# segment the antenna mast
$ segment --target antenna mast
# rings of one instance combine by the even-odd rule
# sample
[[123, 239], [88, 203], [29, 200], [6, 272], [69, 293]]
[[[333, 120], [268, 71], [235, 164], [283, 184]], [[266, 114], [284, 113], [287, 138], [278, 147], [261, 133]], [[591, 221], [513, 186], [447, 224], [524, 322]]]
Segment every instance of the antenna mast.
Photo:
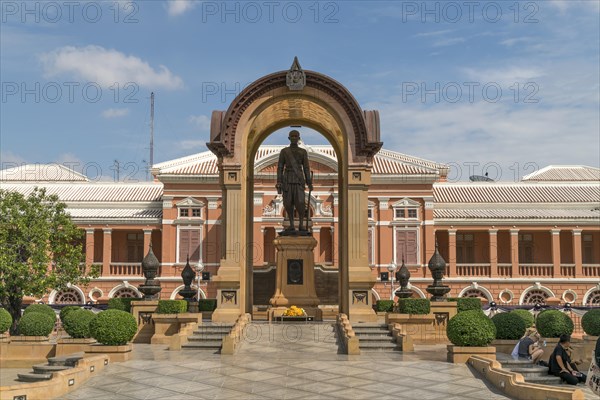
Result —
[[148, 169], [151, 169], [153, 165], [153, 161], [154, 133], [154, 92], [151, 92], [151, 98], [150, 96], [151, 104], [150, 125], [150, 153], [149, 164]]

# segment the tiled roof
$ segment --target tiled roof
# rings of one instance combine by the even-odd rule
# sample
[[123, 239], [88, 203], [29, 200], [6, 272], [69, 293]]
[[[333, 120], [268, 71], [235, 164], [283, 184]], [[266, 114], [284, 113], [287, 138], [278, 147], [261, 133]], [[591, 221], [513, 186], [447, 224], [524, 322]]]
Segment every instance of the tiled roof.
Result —
[[68, 182], [87, 182], [88, 178], [68, 167], [60, 164], [27, 164], [16, 167], [0, 170], [0, 181], [7, 181], [5, 182], [15, 181], [24, 182], [22, 181], [33, 182], [55, 182], [59, 181]]
[[434, 219], [484, 219], [488, 220], [521, 219], [589, 219], [600, 221], [600, 211], [591, 209], [551, 209], [547, 208], [543, 209], [523, 209], [519, 208], [505, 209], [468, 209], [464, 208], [458, 209], [439, 209], [435, 208], [434, 213]]
[[596, 168], [587, 166], [551, 165], [523, 177], [522, 181], [545, 181], [549, 182], [568, 181], [597, 181], [600, 185], [600, 168]]
[[117, 208], [100, 209], [96, 208], [68, 208], [67, 211], [75, 221], [81, 220], [90, 221], [96, 220], [99, 221], [115, 220], [124, 221], [128, 220], [135, 221], [142, 219], [145, 220], [153, 220], [162, 218], [162, 209], [155, 208], [153, 209], [139, 209]]
[[96, 182], [98, 183], [47, 183], [43, 184], [23, 183], [14, 183], [2, 184], [2, 189], [21, 193], [26, 196], [33, 191], [35, 187], [44, 187], [48, 195], [57, 195], [62, 202], [148, 202], [161, 201], [163, 191], [163, 187], [162, 183], [109, 183]]
[[464, 204], [475, 203], [593, 203], [600, 203], [600, 184], [581, 183], [577, 184], [554, 184], [518, 183], [499, 183], [474, 182], [470, 183], [434, 183], [434, 198], [436, 203], [460, 203]]
[[[421, 174], [436, 175], [440, 169], [446, 168], [445, 165], [387, 150], [382, 150], [374, 156], [373, 174], [386, 175]], [[217, 158], [212, 152], [208, 151], [202, 153], [154, 165], [153, 170], [160, 175], [218, 175]], [[255, 165], [260, 163], [279, 154], [283, 146], [264, 145], [259, 148], [255, 157]], [[337, 160], [336, 154], [332, 146], [305, 146], [310, 155], [315, 154], [327, 157], [333, 161]]]

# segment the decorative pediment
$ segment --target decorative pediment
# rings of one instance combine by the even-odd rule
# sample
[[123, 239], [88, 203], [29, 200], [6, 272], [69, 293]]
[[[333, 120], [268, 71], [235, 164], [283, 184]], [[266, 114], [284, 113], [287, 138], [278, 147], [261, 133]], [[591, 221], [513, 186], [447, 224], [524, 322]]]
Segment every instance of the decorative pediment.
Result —
[[394, 208], [401, 207], [419, 207], [420, 203], [409, 198], [404, 198], [392, 204], [393, 209]]
[[205, 204], [201, 201], [191, 197], [188, 197], [176, 203], [177, 208], [178, 207], [203, 207]]

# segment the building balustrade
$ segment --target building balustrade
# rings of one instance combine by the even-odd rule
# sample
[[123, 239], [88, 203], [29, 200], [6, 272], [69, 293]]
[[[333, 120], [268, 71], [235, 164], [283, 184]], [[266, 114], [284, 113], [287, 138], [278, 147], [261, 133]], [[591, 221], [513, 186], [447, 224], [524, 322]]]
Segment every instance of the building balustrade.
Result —
[[519, 272], [520, 276], [551, 277], [553, 276], [553, 264], [519, 264]]
[[491, 264], [457, 264], [457, 276], [482, 277], [489, 277], [491, 274]]
[[511, 277], [512, 275], [512, 265], [509, 263], [499, 263], [498, 266], [498, 275], [501, 277]]
[[110, 276], [143, 276], [142, 271], [141, 263], [126, 263], [123, 262], [119, 263], [110, 263]]
[[575, 264], [561, 264], [560, 268], [560, 272], [561, 276], [566, 277], [575, 277]]
[[584, 264], [582, 265], [583, 273], [584, 277], [600, 277], [600, 264]]

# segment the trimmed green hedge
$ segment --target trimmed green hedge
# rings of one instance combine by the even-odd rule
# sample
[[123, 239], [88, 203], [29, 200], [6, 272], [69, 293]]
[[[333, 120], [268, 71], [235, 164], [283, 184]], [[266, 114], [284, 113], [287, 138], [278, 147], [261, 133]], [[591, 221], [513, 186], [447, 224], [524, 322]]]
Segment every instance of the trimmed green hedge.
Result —
[[534, 325], [535, 321], [535, 319], [533, 314], [527, 310], [523, 309], [515, 309], [510, 312], [522, 318], [528, 327], [530, 327]]
[[0, 333], [4, 333], [8, 331], [12, 325], [13, 320], [12, 317], [8, 311], [3, 308], [0, 308]]
[[214, 311], [217, 307], [217, 300], [215, 299], [200, 299], [199, 302], [199, 311]]
[[112, 309], [96, 314], [89, 324], [90, 335], [100, 343], [106, 345], [122, 345], [126, 344], [133, 339], [137, 331], [137, 324], [135, 318], [129, 313], [125, 311]]
[[378, 300], [376, 301], [376, 305], [375, 307], [377, 312], [392, 312], [394, 307], [394, 303], [393, 300]]
[[71, 338], [90, 338], [90, 330], [89, 326], [90, 322], [95, 316], [95, 315], [92, 311], [83, 309], [79, 309], [77, 310], [73, 310], [66, 315], [63, 321], [63, 326], [64, 330], [68, 333]]
[[114, 310], [118, 310], [122, 311], [131, 312], [131, 302], [134, 301], [138, 301], [141, 299], [137, 298], [110, 298], [108, 304], [108, 309]]
[[53, 324], [56, 322], [56, 314], [54, 310], [49, 306], [45, 304], [31, 304], [24, 310], [23, 315], [25, 315], [31, 313], [41, 313], [47, 315], [52, 318]]
[[461, 312], [473, 310], [481, 310], [482, 308], [481, 299], [473, 297], [461, 297], [459, 298], [447, 298], [447, 301], [457, 302], [457, 312]]
[[157, 310], [157, 314], [174, 314], [185, 313], [187, 310], [187, 300], [159, 300]]
[[81, 309], [79, 306], [66, 306], [62, 308], [59, 315], [62, 322], [63, 321], [64, 321], [67, 314], [68, 314], [73, 311]]
[[536, 327], [541, 336], [545, 338], [557, 338], [564, 334], [571, 335], [574, 329], [574, 325], [573, 322], [569, 316], [563, 312], [558, 310], [546, 310], [538, 315], [536, 321]]
[[449, 320], [446, 331], [449, 340], [456, 346], [483, 347], [488, 345], [496, 338], [496, 328], [493, 322], [484, 313], [479, 310], [469, 310], [457, 314]]
[[520, 340], [528, 327], [524, 319], [520, 316], [511, 312], [495, 314], [491, 319], [496, 328], [496, 339], [505, 340]]
[[49, 336], [53, 330], [55, 322], [47, 313], [37, 312], [29, 312], [22, 316], [18, 323], [18, 331], [20, 335], [29, 336]]
[[585, 333], [591, 336], [600, 336], [600, 309], [593, 309], [586, 312], [581, 319], [581, 325]]
[[420, 315], [426, 315], [430, 313], [430, 299], [418, 299], [408, 298], [406, 299], [399, 299], [399, 313], [405, 314]]

